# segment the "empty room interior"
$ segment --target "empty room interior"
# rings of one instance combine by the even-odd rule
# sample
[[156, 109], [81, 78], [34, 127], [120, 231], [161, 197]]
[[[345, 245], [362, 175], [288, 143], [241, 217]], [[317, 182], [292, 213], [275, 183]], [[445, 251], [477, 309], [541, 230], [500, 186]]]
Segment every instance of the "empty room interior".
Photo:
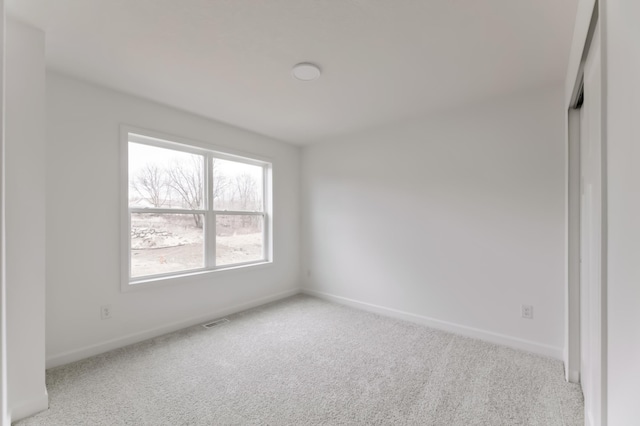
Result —
[[632, 426], [640, 424], [640, 190], [640, 3], [636, 0], [355, 0], [333, 1], [297, 0], [2, 0], [1, 227], [1, 422], [7, 425], [430, 425]]

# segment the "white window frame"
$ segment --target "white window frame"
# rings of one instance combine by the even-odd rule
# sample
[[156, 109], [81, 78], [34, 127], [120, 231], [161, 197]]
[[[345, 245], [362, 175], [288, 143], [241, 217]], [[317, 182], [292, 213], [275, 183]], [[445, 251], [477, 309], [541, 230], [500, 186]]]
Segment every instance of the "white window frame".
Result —
[[[216, 276], [226, 272], [231, 273], [268, 266], [273, 263], [272, 227], [272, 175], [273, 163], [269, 159], [207, 143], [124, 125], [120, 129], [121, 171], [121, 291], [128, 291], [163, 285], [179, 284]], [[128, 157], [129, 141], [147, 145], [200, 155], [204, 156], [205, 189], [206, 193], [205, 204], [199, 209], [153, 208], [129, 208], [129, 188]], [[136, 277], [131, 277], [131, 213], [202, 214], [204, 217], [204, 268]], [[212, 163], [214, 158], [263, 167], [263, 211], [231, 211], [214, 209]], [[228, 265], [216, 266], [216, 215], [251, 215], [263, 217], [263, 258], [259, 260]]]

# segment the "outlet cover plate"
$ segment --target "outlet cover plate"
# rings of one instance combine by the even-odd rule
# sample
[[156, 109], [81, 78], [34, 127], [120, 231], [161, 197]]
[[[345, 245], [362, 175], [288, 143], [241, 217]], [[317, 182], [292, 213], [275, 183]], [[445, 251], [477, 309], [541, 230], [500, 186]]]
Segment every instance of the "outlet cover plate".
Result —
[[102, 305], [101, 308], [101, 319], [103, 320], [112, 318], [112, 310], [111, 305]]

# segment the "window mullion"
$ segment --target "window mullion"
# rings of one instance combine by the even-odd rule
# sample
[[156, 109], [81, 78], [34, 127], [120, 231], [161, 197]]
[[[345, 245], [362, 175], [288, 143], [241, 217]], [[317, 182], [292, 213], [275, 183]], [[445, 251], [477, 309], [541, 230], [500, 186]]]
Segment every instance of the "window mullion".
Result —
[[206, 168], [205, 166], [207, 183], [206, 188], [206, 207], [207, 211], [205, 215], [206, 221], [205, 252], [206, 268], [214, 268], [216, 263], [216, 219], [214, 209], [214, 184], [213, 161], [213, 156], [209, 153], [206, 157]]
[[214, 213], [222, 215], [230, 215], [251, 216], [265, 216], [265, 212], [249, 211], [242, 211], [218, 210], [214, 210]]
[[263, 217], [262, 230], [263, 243], [262, 252], [262, 258], [266, 260], [270, 260], [268, 247], [270, 247], [270, 243], [269, 239], [270, 233], [269, 226], [268, 211], [267, 206], [269, 202], [267, 198], [269, 195], [267, 190], [268, 184], [268, 172], [267, 167], [263, 167], [262, 170], [263, 177], [262, 194], [262, 212], [264, 213]]
[[167, 208], [129, 208], [129, 213], [155, 214], [205, 214], [207, 210], [197, 209], [189, 209]]
[[127, 236], [127, 254], [129, 261], [127, 262], [128, 270], [128, 280], [130, 281], [132, 277], [131, 253], [132, 252], [131, 247], [131, 225], [132, 221], [131, 214], [130, 210], [127, 214], [127, 231], [128, 229]]

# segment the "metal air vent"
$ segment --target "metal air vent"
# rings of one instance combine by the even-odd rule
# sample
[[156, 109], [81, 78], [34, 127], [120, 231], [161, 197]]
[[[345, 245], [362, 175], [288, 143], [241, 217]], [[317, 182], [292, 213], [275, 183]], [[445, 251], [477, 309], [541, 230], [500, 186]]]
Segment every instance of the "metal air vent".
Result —
[[221, 318], [223, 319], [216, 320], [202, 325], [203, 327], [208, 329], [211, 328], [221, 325], [225, 323], [227, 323], [230, 321], [226, 318]]

